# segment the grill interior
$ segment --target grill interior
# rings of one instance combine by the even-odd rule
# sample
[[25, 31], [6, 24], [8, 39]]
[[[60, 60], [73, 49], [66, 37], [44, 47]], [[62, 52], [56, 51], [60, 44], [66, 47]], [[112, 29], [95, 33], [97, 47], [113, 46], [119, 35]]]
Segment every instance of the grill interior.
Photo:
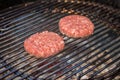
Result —
[[[26, 4], [22, 4], [17, 6], [11, 7], [0, 12], [0, 80], [30, 80], [34, 79], [43, 80], [70, 80], [91, 79], [89, 80], [98, 79], [111, 79], [120, 79], [120, 37], [119, 33], [120, 29], [119, 24], [120, 26], [120, 11], [107, 6], [106, 6], [92, 2], [87, 1], [78, 1], [58, 0], [46, 1], [48, 0], [44, 1], [39, 1], [32, 3]], [[64, 37], [65, 45], [66, 45], [63, 51], [62, 51], [58, 54], [48, 58], [42, 59], [38, 59], [29, 55], [25, 51], [23, 47], [23, 43], [26, 38], [35, 33], [38, 32], [44, 31], [45, 30], [52, 31], [57, 33]], [[78, 39], [69, 38], [69, 37], [63, 35], [59, 32], [58, 25], [59, 19], [65, 16], [71, 14], [78, 14], [86, 16], [91, 19], [95, 26], [95, 29], [94, 34], [89, 37]]]

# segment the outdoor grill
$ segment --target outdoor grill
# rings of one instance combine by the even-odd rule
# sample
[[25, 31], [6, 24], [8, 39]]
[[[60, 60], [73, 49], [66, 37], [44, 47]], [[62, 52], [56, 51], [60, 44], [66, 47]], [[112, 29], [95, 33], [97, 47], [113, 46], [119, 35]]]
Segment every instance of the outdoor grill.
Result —
[[[1, 11], [0, 12], [0, 80], [105, 80], [120, 80], [120, 11], [119, 9], [115, 9], [109, 6], [107, 6], [93, 2], [88, 1], [76, 0], [50, 0], [52, 1], [44, 0], [41, 1], [37, 0], [39, 1], [23, 4], [22, 4], [12, 7], [10, 7]], [[24, 40], [34, 33], [43, 31], [45, 30], [52, 31], [57, 33], [59, 34], [64, 38], [65, 42], [65, 46], [64, 50], [57, 54], [48, 58], [43, 59], [39, 57], [39, 59], [29, 55], [24, 49], [23, 44]], [[95, 26], [95, 29], [94, 34], [88, 37], [78, 39], [70, 38], [66, 36], [61, 34], [58, 28], [58, 23], [60, 19], [61, 18], [65, 16], [72, 14], [77, 14], [86, 16], [91, 19]]]

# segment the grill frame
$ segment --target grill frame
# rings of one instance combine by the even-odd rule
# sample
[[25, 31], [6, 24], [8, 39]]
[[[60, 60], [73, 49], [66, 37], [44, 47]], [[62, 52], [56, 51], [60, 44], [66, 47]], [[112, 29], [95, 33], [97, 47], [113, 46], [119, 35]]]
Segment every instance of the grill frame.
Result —
[[[116, 17], [118, 13], [119, 15], [119, 11], [116, 10], [106, 6], [95, 3], [88, 2], [82, 1], [79, 4], [81, 5], [77, 5], [77, 3], [75, 2], [62, 2], [64, 1], [53, 3], [54, 2], [50, 2], [42, 1], [44, 2], [38, 1], [34, 3], [29, 5], [28, 6], [24, 5], [26, 7], [21, 7], [20, 5], [21, 10], [16, 11], [16, 12], [13, 10], [14, 13], [11, 12], [13, 11], [10, 11], [10, 13], [6, 10], [8, 9], [5, 10], [6, 13], [1, 14], [3, 20], [0, 21], [0, 26], [3, 28], [0, 28], [1, 33], [0, 36], [2, 37], [0, 40], [0, 45], [2, 45], [0, 48], [1, 49], [3, 49], [0, 52], [0, 59], [4, 58], [6, 56], [15, 51], [10, 52], [6, 52], [7, 48], [6, 47], [10, 45], [11, 45], [11, 41], [13, 40], [14, 45], [15, 43], [13, 38], [10, 42], [11, 37], [14, 38], [18, 38], [16, 37], [22, 35], [17, 33], [20, 32], [19, 29], [20, 26], [20, 29], [22, 32], [25, 28], [25, 27], [21, 30], [21, 27], [23, 27], [23, 25], [14, 25], [14, 24], [16, 21], [14, 19], [18, 18], [19, 19], [22, 14], [26, 14], [30, 13], [30, 15], [35, 15], [37, 19], [38, 16], [40, 17], [45, 14], [46, 15], [42, 17], [44, 18], [38, 18], [41, 19], [47, 19], [45, 20], [46, 22], [49, 18], [48, 22], [46, 23], [50, 23], [51, 21], [55, 21], [49, 25], [46, 26], [45, 25], [44, 23], [40, 25], [41, 26], [44, 25], [45, 27], [41, 27], [41, 29], [36, 31], [41, 31], [45, 29], [49, 29], [49, 26], [57, 26], [55, 19], [55, 18], [59, 19], [61, 17], [69, 14], [73, 14], [74, 12], [73, 13], [69, 13], [72, 7], [73, 10], [76, 9], [77, 13], [80, 14], [80, 12], [84, 15], [88, 16], [94, 19], [92, 20], [94, 21], [98, 20], [97, 24], [101, 26], [99, 23], [103, 22], [102, 26], [103, 25], [110, 26], [111, 29], [108, 27], [102, 29], [105, 30], [106, 28], [106, 32], [104, 31], [103, 32], [99, 33], [99, 36], [97, 34], [97, 39], [101, 35], [107, 32], [108, 34], [107, 30], [110, 30], [110, 32], [112, 32], [113, 36], [116, 35], [112, 38], [117, 38], [117, 36], [119, 41], [119, 27], [116, 25], [120, 25], [117, 23], [112, 23], [110, 22], [116, 20]], [[9, 80], [14, 78], [18, 76], [20, 76], [22, 77], [21, 80], [25, 78], [28, 79], [36, 79], [40, 74], [36, 75], [38, 76], [34, 78], [29, 75], [24, 74], [24, 72], [22, 72], [20, 73], [19, 69], [15, 69], [14, 66], [13, 66], [5, 62], [8, 60], [15, 57], [19, 54], [21, 53], [25, 53], [24, 50], [22, 50], [22, 51], [18, 53], [13, 55], [13, 56], [8, 58], [5, 60], [0, 61], [0, 63], [4, 63], [0, 68], [6, 67], [8, 69], [1, 71], [0, 72], [1, 74], [9, 69], [13, 68], [14, 69], [9, 71], [12, 71], [5, 75], [7, 76], [2, 76], [0, 79], [3, 79], [10, 74], [15, 73], [13, 74], [17, 75], [10, 78], [9, 79]], [[15, 59], [18, 60], [24, 57], [25, 56], [29, 57], [25, 59], [25, 61], [28, 60], [33, 59], [33, 63], [35, 59], [36, 62], [41, 60], [42, 61], [35, 65], [37, 65], [52, 59], [59, 60], [58, 59], [62, 60], [63, 57], [55, 59], [57, 55], [51, 57], [47, 59], [36, 59], [35, 58], [30, 56], [27, 54], [20, 54], [23, 55], [18, 58]], [[59, 13], [59, 11], [55, 13], [51, 13], [47, 15], [47, 13], [51, 12], [52, 10], [56, 8], [56, 7], [60, 9], [60, 10], [65, 7], [69, 8], [68, 9], [68, 13], [62, 13], [64, 14]], [[68, 49], [70, 46], [71, 43], [73, 43], [78, 40], [80, 44], [81, 43], [88, 40], [85, 39], [81, 39], [80, 41], [77, 39], [67, 43], [65, 44], [69, 45]], [[93, 13], [89, 13], [98, 9], [103, 9], [99, 12], [103, 12], [103, 14], [101, 15], [99, 14], [93, 15], [95, 14]], [[38, 67], [38, 71], [43, 68], [55, 62], [54, 60], [52, 60], [52, 61], [43, 66], [39, 68]], [[32, 33], [30, 32], [31, 33], [23, 38], [22, 36], [22, 41], [28, 36], [31, 34], [36, 33], [34, 32]], [[56, 31], [57, 27], [55, 27], [51, 30], [58, 32], [58, 30]], [[120, 62], [119, 62], [117, 67], [119, 72], [120, 65], [119, 64]], [[40, 26], [37, 25], [32, 29], [36, 29]], [[20, 49], [20, 51], [24, 47], [21, 45], [18, 50]], [[118, 43], [116, 47], [116, 44], [114, 49], [120, 46]], [[110, 15], [114, 13], [116, 14], [115, 18], [112, 17], [115, 15]], [[26, 28], [27, 32], [29, 32], [27, 29], [28, 28], [31, 32], [31, 29], [30, 30], [28, 26]], [[111, 36], [105, 36], [102, 40], [108, 37], [108, 38]], [[11, 31], [14, 31], [12, 30], [16, 31], [16, 33], [14, 32], [12, 35]], [[28, 22], [29, 22], [28, 24], [30, 24], [31, 19], [27, 21]], [[24, 22], [20, 24], [25, 24], [25, 20], [22, 21]], [[81, 64], [83, 64], [83, 62], [79, 62], [81, 63], [76, 66], [78, 66]], [[72, 76], [67, 76], [65, 79], [66, 79]], [[14, 46], [24, 43], [22, 42], [18, 44]], [[82, 72], [81, 76], [85, 75], [85, 73], [83, 74]], [[18, 20], [18, 23], [23, 22]], [[62, 56], [65, 57], [66, 54], [67, 56], [67, 53]], [[118, 58], [113, 61], [119, 60], [119, 58]], [[41, 11], [41, 15], [40, 15], [36, 15], [40, 13]], [[18, 14], [14, 16], [12, 15], [18, 13]], [[81, 71], [81, 67], [80, 70], [76, 71], [77, 72]], [[94, 8], [90, 7], [88, 7], [92, 5], [93, 7]], [[18, 35], [14, 37], [15, 34], [18, 34]], [[61, 53], [66, 50], [65, 48]], [[81, 8], [77, 10], [78, 7], [80, 7]], [[111, 21], [110, 21], [106, 19], [111, 19]], [[113, 28], [115, 31], [111, 31]], [[22, 33], [23, 36], [26, 33]], [[64, 41], [66, 41], [70, 39], [69, 37], [68, 39]], [[101, 76], [97, 78], [101, 79], [101, 77]], [[35, 21], [32, 22], [34, 22], [33, 24], [35, 25]], [[20, 62], [20, 63], [16, 65], [18, 65], [23, 62]], [[55, 79], [58, 77], [60, 77], [61, 76], [57, 76]], [[62, 6], [63, 4], [67, 4], [63, 6]], [[43, 10], [41, 10], [39, 11], [39, 8]], [[53, 16], [49, 16], [52, 14], [53, 14]], [[52, 19], [51, 19], [52, 17], [56, 17]], [[8, 26], [13, 26], [12, 28]], [[99, 30], [96, 31], [98, 31], [96, 34], [100, 31]], [[113, 42], [115, 45], [115, 40]], [[33, 20], [36, 19], [32, 17], [33, 19]], [[39, 21], [38, 25], [39, 24], [41, 23]], [[102, 78], [106, 78], [107, 77], [102, 77]], [[17, 10], [16, 8], [15, 6], [15, 10]], [[28, 10], [28, 12], [26, 11], [24, 10]], [[31, 18], [31, 16], [27, 16]], [[5, 53], [7, 54], [3, 54], [1, 53]], [[89, 58], [85, 60], [89, 60]], [[64, 62], [65, 60], [63, 58], [63, 60]], [[102, 71], [104, 68], [100, 70]], [[91, 77], [91, 79], [93, 78], [95, 77]], [[95, 45], [95, 42], [94, 44], [91, 45]], [[101, 61], [104, 62], [105, 60]], [[117, 71], [113, 72], [116, 73]], [[70, 74], [73, 75], [74, 73]], [[74, 5], [72, 5], [69, 4], [73, 4]], [[54, 5], [54, 7], [51, 6]], [[24, 16], [23, 20], [25, 18]], [[11, 20], [13, 22], [11, 23]], [[8, 37], [8, 38], [6, 37], [7, 35]], [[93, 40], [94, 38], [93, 38], [91, 39]], [[101, 39], [98, 40], [101, 41]], [[109, 46], [111, 45], [109, 44], [108, 44]], [[15, 60], [11, 61], [14, 62], [14, 61]], [[109, 76], [108, 74], [107, 78]], [[81, 78], [80, 75], [79, 78]], [[37, 6], [40, 5], [42, 6]], [[89, 10], [92, 9], [91, 11]], [[3, 18], [4, 15], [4, 20]], [[104, 19], [102, 18], [105, 17]], [[19, 26], [19, 27], [15, 27], [18, 26]], [[67, 67], [66, 64], [65, 66]], [[13, 67], [8, 67], [11, 66]], [[31, 68], [34, 66], [30, 67]], [[47, 76], [46, 79], [48, 78]], [[76, 4], [77, 6], [75, 6]], [[35, 13], [34, 11], [35, 9]], [[37, 12], [38, 10], [39, 12]], [[0, 13], [2, 13], [1, 11]], [[13, 14], [9, 14], [11, 13]], [[94, 17], [92, 16], [94, 15]], [[26, 19], [28, 19], [27, 17]], [[7, 38], [7, 42], [6, 40]], [[16, 41], [18, 41], [17, 39]], [[90, 42], [92, 42], [91, 40]], [[75, 50], [77, 50], [76, 48]], [[105, 55], [107, 55], [106, 53]], [[116, 55], [115, 53], [114, 55]], [[111, 57], [113, 57], [112, 55]], [[27, 63], [26, 65], [28, 65]], [[88, 65], [90, 65], [89, 63]], [[23, 67], [25, 67], [24, 65]], [[55, 67], [54, 65], [53, 67]], [[88, 67], [87, 65], [86, 67]], [[48, 70], [50, 70], [49, 68]], [[43, 4], [44, 3], [46, 4]], [[48, 5], [49, 4], [51, 5]], [[84, 6], [85, 5], [87, 6]], [[85, 10], [82, 10], [83, 9]], [[47, 11], [44, 11], [45, 10]], [[24, 12], [21, 12], [22, 11]], [[31, 12], [32, 11], [34, 12]], [[26, 12], [28, 13], [25, 13]], [[105, 14], [106, 13], [108, 14]], [[59, 15], [61, 16], [58, 16]], [[106, 16], [107, 15], [109, 16]], [[48, 18], [47, 17], [48, 15]], [[41, 22], [42, 23], [42, 20]], [[13, 36], [10, 36], [11, 35]], [[86, 54], [87, 56], [87, 53]], [[59, 64], [60, 66], [60, 63]], [[70, 63], [69, 64], [70, 66]], [[50, 74], [49, 75], [50, 77]]]

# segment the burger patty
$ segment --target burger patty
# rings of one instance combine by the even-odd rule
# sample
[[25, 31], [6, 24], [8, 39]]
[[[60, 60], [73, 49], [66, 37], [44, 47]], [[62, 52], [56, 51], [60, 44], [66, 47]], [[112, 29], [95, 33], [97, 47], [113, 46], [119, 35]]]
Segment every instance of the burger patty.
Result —
[[62, 50], [64, 49], [64, 43], [63, 38], [58, 35], [58, 34], [53, 32], [43, 31], [44, 32], [34, 34], [29, 37], [29, 38], [24, 41], [24, 47], [27, 52], [32, 55], [38, 58], [46, 58], [50, 56], [54, 55], [58, 53]]
[[59, 26], [60, 32], [68, 36], [69, 37], [77, 38], [84, 37], [88, 36], [92, 34], [94, 30], [94, 25], [89, 18], [85, 17], [86, 16], [74, 15], [68, 15], [70, 16], [66, 16], [60, 19], [59, 24]]

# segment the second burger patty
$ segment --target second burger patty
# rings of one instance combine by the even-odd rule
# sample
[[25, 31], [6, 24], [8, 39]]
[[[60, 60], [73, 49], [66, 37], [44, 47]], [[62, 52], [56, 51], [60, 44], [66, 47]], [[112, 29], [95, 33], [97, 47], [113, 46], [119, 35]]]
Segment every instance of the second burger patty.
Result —
[[86, 16], [74, 15], [68, 15], [70, 16], [66, 16], [60, 19], [59, 24], [59, 26], [60, 32], [70, 37], [77, 38], [85, 37], [91, 35], [93, 33], [94, 29], [94, 25], [89, 18], [85, 17]]

